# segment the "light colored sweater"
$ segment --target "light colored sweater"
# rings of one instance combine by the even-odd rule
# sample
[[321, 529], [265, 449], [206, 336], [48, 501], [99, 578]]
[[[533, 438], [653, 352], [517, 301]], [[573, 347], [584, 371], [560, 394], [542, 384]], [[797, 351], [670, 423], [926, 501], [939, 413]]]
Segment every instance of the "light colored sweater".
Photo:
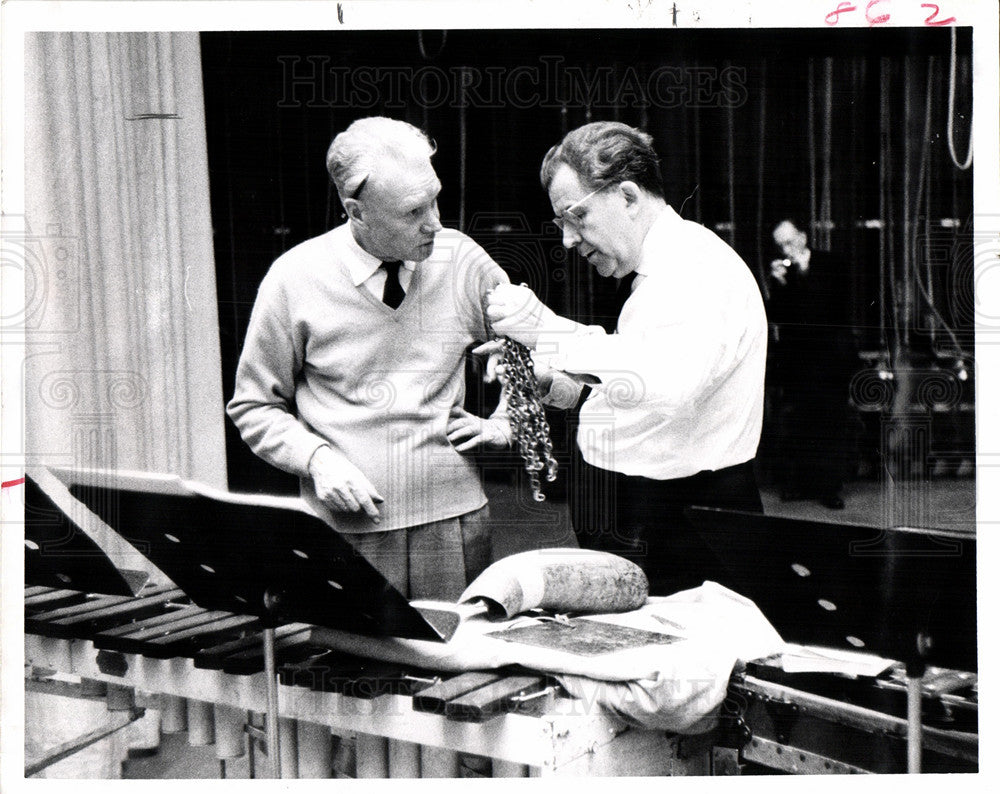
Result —
[[[295, 247], [277, 259], [260, 285], [237, 371], [235, 392], [226, 409], [246, 442], [264, 461], [302, 478], [302, 496], [340, 532], [372, 532], [414, 526], [467, 513], [487, 503], [477, 470], [447, 441], [446, 428], [450, 413], [464, 403], [464, 353], [470, 344], [488, 338], [484, 310], [487, 292], [508, 277], [483, 249], [463, 233], [446, 229], [437, 235], [431, 256], [416, 265], [403, 303], [394, 311], [352, 280], [347, 267], [352, 259], [371, 257], [354, 242], [348, 223]], [[362, 470], [386, 501], [379, 507], [382, 520], [376, 525], [364, 514], [330, 513], [315, 497], [307, 467], [314, 451], [327, 443]]]

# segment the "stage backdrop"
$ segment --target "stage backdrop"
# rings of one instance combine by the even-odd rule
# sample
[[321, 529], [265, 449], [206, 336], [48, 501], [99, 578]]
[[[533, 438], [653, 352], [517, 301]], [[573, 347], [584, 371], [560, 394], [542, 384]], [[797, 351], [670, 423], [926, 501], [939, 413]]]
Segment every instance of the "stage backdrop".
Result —
[[[236, 361], [259, 281], [276, 255], [342, 221], [341, 209], [323, 167], [331, 137], [358, 117], [383, 114], [424, 127], [439, 145], [434, 161], [444, 187], [439, 201], [443, 220], [468, 232], [488, 249], [516, 282], [528, 282], [554, 309], [586, 322], [613, 323], [608, 283], [561, 246], [537, 175], [542, 156], [569, 129], [592, 120], [615, 119], [648, 129], [660, 153], [668, 201], [685, 217], [707, 225], [732, 244], [761, 282], [774, 255], [770, 232], [777, 221], [792, 214], [807, 228], [817, 250], [837, 250], [850, 264], [843, 278], [858, 349], [873, 355], [857, 363], [861, 370], [881, 356], [886, 366], [911, 370], [946, 353], [972, 361], [971, 171], [968, 154], [971, 106], [970, 29], [941, 29], [858, 30], [527, 30], [252, 32], [202, 34], [202, 41], [225, 394], [231, 394]], [[259, 490], [288, 485], [253, 457], [227, 423], [230, 483], [233, 488]], [[872, 416], [910, 408], [879, 392]], [[971, 407], [971, 382], [962, 382], [963, 404]], [[473, 387], [468, 395], [473, 408], [482, 395]], [[567, 435], [555, 416], [557, 441]]]

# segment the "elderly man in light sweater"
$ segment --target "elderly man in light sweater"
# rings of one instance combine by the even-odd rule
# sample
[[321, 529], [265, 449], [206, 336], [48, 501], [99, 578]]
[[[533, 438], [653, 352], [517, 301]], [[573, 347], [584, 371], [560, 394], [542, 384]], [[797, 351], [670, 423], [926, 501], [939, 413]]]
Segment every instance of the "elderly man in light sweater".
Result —
[[239, 363], [234, 394], [226, 409], [246, 442], [262, 459], [301, 478], [303, 497], [317, 513], [340, 532], [407, 597], [454, 600], [491, 559], [487, 502], [477, 469], [465, 453], [481, 445], [501, 447], [510, 443], [510, 428], [501, 405], [491, 418], [481, 419], [463, 410], [466, 347], [489, 337], [485, 309], [489, 291], [509, 278], [484, 250], [464, 234], [441, 226], [437, 201], [441, 185], [430, 160], [435, 148], [423, 132], [405, 122], [379, 117], [358, 120], [331, 142], [326, 163], [348, 218], [345, 224], [292, 248], [275, 261], [260, 285]]

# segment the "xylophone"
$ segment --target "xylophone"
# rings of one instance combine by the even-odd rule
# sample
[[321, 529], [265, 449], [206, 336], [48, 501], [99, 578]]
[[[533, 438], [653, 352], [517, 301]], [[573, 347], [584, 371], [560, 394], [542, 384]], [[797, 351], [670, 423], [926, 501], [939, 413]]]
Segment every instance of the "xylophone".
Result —
[[[310, 625], [295, 622], [275, 629], [275, 649], [280, 691], [282, 776], [330, 777], [333, 735], [356, 737], [357, 777], [370, 778], [446, 777], [459, 775], [459, 754], [490, 759], [494, 777], [693, 774], [707, 773], [708, 753], [682, 760], [677, 739], [656, 731], [631, 728], [591, 704], [568, 697], [548, 677], [524, 669], [472, 672], [444, 678], [429, 670], [409, 669], [336, 652], [315, 644]], [[117, 691], [130, 688], [161, 709], [164, 731], [175, 730], [188, 719], [188, 730], [211, 739], [213, 731], [219, 759], [242, 756], [247, 732], [253, 733], [253, 715], [266, 712], [264, 662], [259, 619], [195, 606], [181, 590], [168, 584], [151, 584], [137, 596], [96, 596], [70, 590], [28, 586], [25, 591], [25, 662], [29, 682], [44, 682], [55, 671], [89, 682], [102, 682]]]
[[[672, 737], [657, 731], [629, 728], [592, 705], [566, 696], [550, 678], [523, 669], [471, 672], [445, 678], [429, 670], [409, 668], [344, 654], [316, 644], [311, 625], [293, 622], [276, 628], [276, 659], [281, 691], [281, 752], [284, 777], [329, 777], [333, 768], [334, 737], [355, 737], [358, 778], [458, 777], [460, 753], [490, 760], [494, 777], [550, 776], [738, 774], [749, 767], [796, 773], [893, 773], [906, 771], [906, 689], [900, 664], [875, 680], [813, 674], [784, 674], [766, 659], [747, 663], [734, 672], [719, 728], [708, 737]], [[164, 733], [187, 729], [192, 744], [215, 744], [219, 760], [241, 757], [256, 714], [266, 711], [262, 642], [257, 618], [198, 608], [176, 587], [153, 584], [138, 597], [89, 595], [75, 591], [32, 586], [25, 590], [25, 645], [29, 684], [47, 681], [54, 670], [106, 686], [119, 700], [123, 689], [137, 691], [140, 702], [160, 709]], [[925, 771], [974, 773], [978, 768], [978, 681], [975, 674], [931, 668], [923, 685]]]

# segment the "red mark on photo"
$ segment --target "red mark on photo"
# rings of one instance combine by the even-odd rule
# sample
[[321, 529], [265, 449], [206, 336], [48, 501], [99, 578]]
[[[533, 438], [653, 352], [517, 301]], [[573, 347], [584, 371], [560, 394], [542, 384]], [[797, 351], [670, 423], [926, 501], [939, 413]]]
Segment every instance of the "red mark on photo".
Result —
[[879, 24], [885, 24], [890, 20], [890, 16], [888, 13], [876, 15], [873, 13], [873, 9], [877, 6], [887, 2], [890, 0], [870, 0], [867, 5], [866, 10], [866, 21], [872, 26]]
[[5, 489], [9, 487], [14, 487], [25, 483], [25, 478], [22, 477], [18, 479], [10, 481], [3, 482], [0, 484], [0, 488]]
[[835, 10], [826, 15], [825, 19], [826, 25], [834, 26], [838, 23], [841, 14], [852, 12], [856, 10], [857, 7], [848, 2], [840, 2]]
[[933, 9], [929, 15], [925, 20], [925, 25], [932, 26], [940, 26], [952, 24], [956, 22], [956, 18], [954, 16], [941, 20], [937, 20], [936, 18], [940, 12], [940, 8], [937, 4], [931, 3], [921, 3], [921, 8], [928, 9]]

